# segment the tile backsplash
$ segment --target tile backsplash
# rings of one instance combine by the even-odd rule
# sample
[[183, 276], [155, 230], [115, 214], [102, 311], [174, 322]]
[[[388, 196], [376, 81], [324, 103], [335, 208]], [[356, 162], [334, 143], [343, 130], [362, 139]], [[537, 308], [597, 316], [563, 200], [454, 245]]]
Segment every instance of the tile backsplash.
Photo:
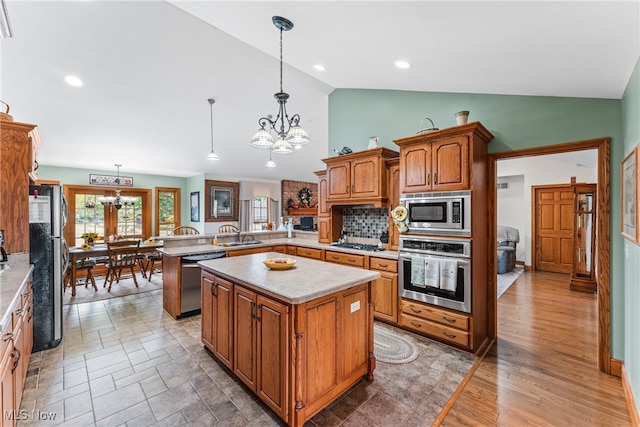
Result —
[[382, 233], [388, 231], [388, 210], [385, 208], [361, 208], [352, 207], [343, 209], [343, 226], [348, 237], [364, 238], [379, 239]]

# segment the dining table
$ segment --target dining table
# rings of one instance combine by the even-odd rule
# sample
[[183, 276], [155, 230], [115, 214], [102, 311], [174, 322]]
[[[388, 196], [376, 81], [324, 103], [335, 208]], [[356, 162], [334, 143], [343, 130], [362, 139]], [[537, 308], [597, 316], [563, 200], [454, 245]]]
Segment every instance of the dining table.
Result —
[[[70, 277], [72, 292], [72, 296], [76, 296], [77, 264], [77, 260], [92, 258], [103, 257], [108, 255], [107, 243], [99, 243], [89, 247], [81, 246], [69, 247], [69, 259]], [[150, 241], [146, 240], [141, 242], [139, 248], [139, 253], [153, 252], [164, 246], [162, 241]]]

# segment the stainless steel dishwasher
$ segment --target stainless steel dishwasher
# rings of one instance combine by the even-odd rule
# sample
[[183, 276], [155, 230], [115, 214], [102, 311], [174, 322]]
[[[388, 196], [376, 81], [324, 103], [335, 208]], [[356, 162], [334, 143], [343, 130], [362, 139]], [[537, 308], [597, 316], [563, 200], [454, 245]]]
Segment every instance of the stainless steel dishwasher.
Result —
[[182, 277], [181, 284], [181, 295], [180, 314], [179, 318], [187, 317], [193, 315], [199, 314], [201, 310], [201, 268], [197, 263], [201, 261], [227, 257], [225, 251], [223, 251], [195, 255], [183, 256], [181, 260]]

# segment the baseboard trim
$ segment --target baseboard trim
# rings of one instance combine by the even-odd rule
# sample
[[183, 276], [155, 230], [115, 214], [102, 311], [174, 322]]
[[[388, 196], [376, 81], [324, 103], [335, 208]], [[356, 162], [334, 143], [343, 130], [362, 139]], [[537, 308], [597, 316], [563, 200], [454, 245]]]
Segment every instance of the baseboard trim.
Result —
[[[631, 420], [633, 426], [640, 426], [640, 414], [636, 406], [632, 388], [629, 382], [626, 370], [623, 361], [616, 361], [620, 363], [621, 375], [621, 380], [625, 397], [627, 404], [628, 409]], [[616, 359], [612, 359], [612, 369], [613, 367], [613, 361]]]
[[610, 363], [610, 374], [612, 375], [620, 378], [622, 374], [622, 368], [623, 362], [620, 360], [613, 358], [611, 358]]

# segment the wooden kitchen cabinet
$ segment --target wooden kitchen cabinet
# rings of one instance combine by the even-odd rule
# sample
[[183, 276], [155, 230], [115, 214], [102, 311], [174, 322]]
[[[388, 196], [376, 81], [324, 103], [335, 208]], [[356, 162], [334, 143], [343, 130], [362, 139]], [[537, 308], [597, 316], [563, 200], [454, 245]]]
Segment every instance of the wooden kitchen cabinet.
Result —
[[400, 193], [419, 193], [431, 191], [443, 191], [474, 190], [474, 184], [485, 185], [486, 161], [486, 144], [493, 139], [493, 135], [479, 122], [474, 122], [466, 125], [462, 125], [399, 139], [394, 141], [400, 148]]
[[208, 272], [202, 271], [202, 311], [202, 317], [201, 321], [202, 327], [202, 340], [207, 348], [228, 368], [233, 370], [233, 327], [232, 323], [233, 305], [233, 284]]
[[29, 174], [32, 170], [32, 143], [29, 133], [34, 129], [36, 125], [14, 122], [0, 121], [0, 181], [2, 185], [0, 189], [0, 228], [5, 229], [5, 239], [4, 248], [7, 253], [29, 253]]
[[374, 318], [397, 324], [398, 320], [398, 261], [382, 258], [370, 257], [370, 270], [380, 271], [381, 277], [373, 282], [372, 291], [372, 298], [374, 302]]
[[333, 226], [338, 223], [332, 221], [332, 210], [327, 202], [328, 192], [328, 186], [327, 171], [325, 170], [313, 172], [318, 176], [318, 243], [331, 243], [333, 234]]
[[[388, 185], [389, 197], [388, 208], [390, 212], [400, 204], [400, 174], [399, 159], [394, 159], [392, 160], [387, 160], [388, 174], [389, 183]], [[389, 214], [388, 241], [388, 250], [397, 250], [399, 243], [399, 232], [391, 214]]]
[[295, 255], [319, 260], [323, 260], [323, 252], [321, 249], [317, 249], [304, 247], [296, 247], [296, 251]]
[[239, 256], [258, 253], [270, 252], [274, 251], [272, 246], [265, 246], [267, 247], [261, 246], [263, 247], [254, 247], [238, 249], [228, 250], [226, 252], [227, 257]]
[[365, 267], [365, 261], [366, 257], [364, 255], [360, 255], [348, 253], [341, 252], [325, 251], [325, 261], [330, 262], [353, 266], [363, 268]]
[[234, 286], [234, 372], [238, 378], [254, 392], [275, 412], [282, 418], [286, 418], [286, 362], [288, 358], [287, 344], [288, 330], [288, 307], [283, 304], [240, 286]]
[[473, 347], [473, 343], [470, 340], [470, 320], [469, 316], [463, 313], [444, 309], [414, 301], [403, 299], [401, 301], [400, 325], [411, 330], [418, 332], [448, 343], [467, 348]]
[[386, 169], [384, 161], [389, 158], [398, 157], [398, 152], [385, 148], [377, 148], [322, 160], [327, 166], [326, 174], [327, 184], [327, 193], [326, 197], [329, 207], [333, 204], [339, 203], [350, 204], [354, 201], [369, 201], [380, 208], [387, 201], [387, 188]]
[[2, 416], [1, 426], [13, 426], [17, 423], [15, 417], [19, 415], [19, 410], [31, 354], [33, 341], [32, 279], [30, 275], [11, 312], [10, 320], [3, 329], [0, 342], [0, 396]]

